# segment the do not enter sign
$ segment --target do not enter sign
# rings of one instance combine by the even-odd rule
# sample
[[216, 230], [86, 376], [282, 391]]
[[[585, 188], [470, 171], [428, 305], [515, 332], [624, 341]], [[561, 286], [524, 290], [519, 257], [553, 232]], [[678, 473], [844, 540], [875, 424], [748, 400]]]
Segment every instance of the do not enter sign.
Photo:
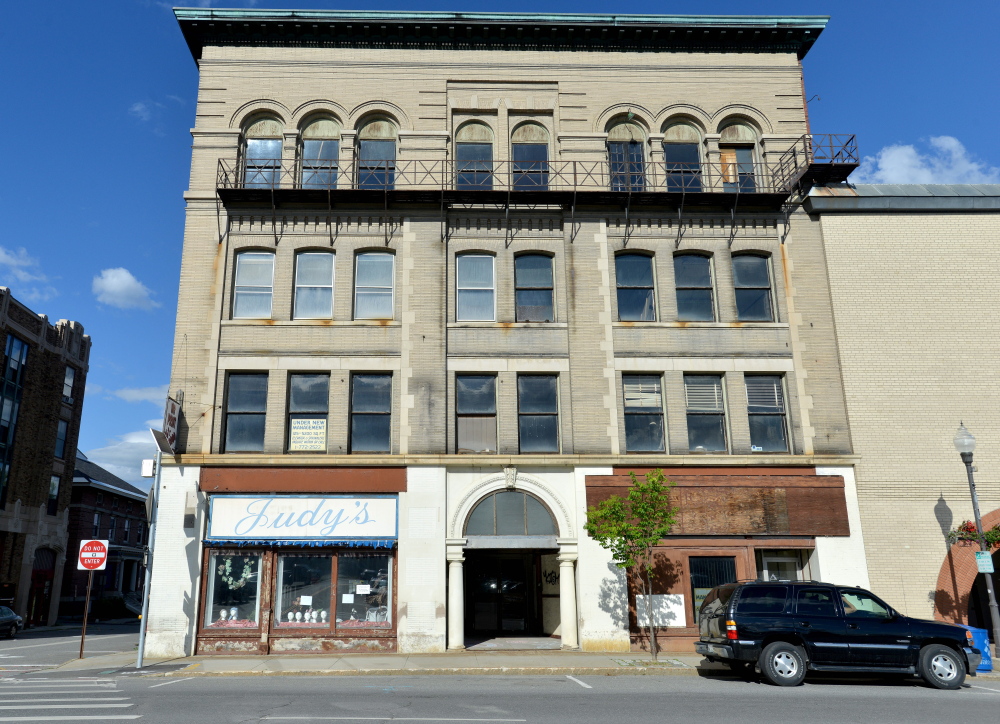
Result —
[[78, 560], [78, 570], [86, 570], [90, 571], [99, 570], [104, 570], [106, 566], [108, 554], [108, 540], [82, 540]]

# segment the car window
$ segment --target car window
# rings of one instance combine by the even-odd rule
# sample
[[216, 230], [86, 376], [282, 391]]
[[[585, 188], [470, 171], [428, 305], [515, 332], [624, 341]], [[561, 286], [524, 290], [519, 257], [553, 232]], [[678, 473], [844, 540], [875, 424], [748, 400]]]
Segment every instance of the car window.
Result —
[[841, 590], [841, 596], [846, 616], [856, 618], [889, 618], [890, 614], [888, 608], [870, 594], [860, 590]]
[[798, 591], [796, 605], [796, 612], [801, 615], [828, 617], [835, 617], [839, 615], [835, 604], [834, 593], [831, 589], [813, 588], [803, 588]]
[[788, 586], [754, 586], [744, 588], [737, 604], [736, 612], [740, 614], [759, 613], [780, 613], [784, 612]]
[[4, 606], [0, 606], [0, 617], [12, 616], [13, 612], [8, 608]]

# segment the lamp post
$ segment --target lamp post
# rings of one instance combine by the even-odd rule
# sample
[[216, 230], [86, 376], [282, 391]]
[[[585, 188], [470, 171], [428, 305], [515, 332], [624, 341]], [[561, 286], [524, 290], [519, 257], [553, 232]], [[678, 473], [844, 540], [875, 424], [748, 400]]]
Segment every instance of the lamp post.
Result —
[[[961, 422], [954, 439], [954, 445], [966, 467], [974, 513], [975, 522], [981, 550], [989, 553], [990, 547], [986, 541], [984, 536], [974, 478], [973, 459], [973, 452], [976, 446], [975, 438]], [[1000, 615], [993, 585], [993, 574], [985, 573], [985, 580], [989, 603], [993, 632], [994, 652], [1000, 652]]]

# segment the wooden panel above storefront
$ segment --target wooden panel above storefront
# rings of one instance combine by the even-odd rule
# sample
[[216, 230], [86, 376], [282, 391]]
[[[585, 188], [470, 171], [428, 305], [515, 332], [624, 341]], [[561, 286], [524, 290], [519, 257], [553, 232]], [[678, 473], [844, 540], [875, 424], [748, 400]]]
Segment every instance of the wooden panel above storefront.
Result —
[[[843, 476], [795, 475], [724, 475], [686, 474], [668, 476], [677, 484], [671, 493], [673, 504], [678, 508], [673, 535], [771, 535], [848, 536], [850, 532]], [[595, 505], [613, 495], [626, 496], [631, 482], [628, 475], [586, 476], [587, 506]]]
[[406, 467], [294, 467], [260, 466], [256, 467], [203, 467], [200, 472], [199, 489], [209, 493], [395, 493], [407, 491]]

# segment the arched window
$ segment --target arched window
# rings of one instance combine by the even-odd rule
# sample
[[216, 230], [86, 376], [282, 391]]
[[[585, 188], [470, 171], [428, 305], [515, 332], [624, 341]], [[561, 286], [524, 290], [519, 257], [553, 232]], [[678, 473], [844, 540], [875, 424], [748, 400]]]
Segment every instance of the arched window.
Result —
[[479, 122], [471, 122], [462, 126], [457, 133], [455, 154], [456, 162], [456, 189], [461, 190], [491, 190], [493, 186], [493, 131], [486, 125]]
[[663, 145], [667, 191], [701, 192], [702, 188], [701, 179], [700, 150], [701, 134], [692, 124], [685, 122], [674, 122], [665, 127]]
[[711, 260], [707, 256], [695, 254], [682, 254], [674, 257], [675, 284], [679, 321], [715, 321], [715, 312]]
[[732, 122], [722, 128], [719, 142], [721, 169], [724, 191], [735, 192], [755, 192], [754, 151], [757, 141], [757, 131], [746, 122]]
[[634, 121], [621, 121], [612, 126], [608, 133], [608, 147], [610, 186], [612, 191], [635, 191], [640, 192], [644, 190], [644, 165], [643, 146], [645, 139], [645, 131]]
[[621, 254], [615, 257], [618, 310], [619, 321], [656, 321], [652, 256], [642, 254]]
[[514, 190], [548, 190], [548, 151], [549, 133], [541, 124], [527, 121], [516, 128], [511, 138], [513, 185]]
[[282, 151], [282, 123], [274, 117], [262, 117], [254, 121], [245, 129], [243, 154], [244, 168], [244, 187], [249, 188], [274, 188], [279, 186]]
[[495, 321], [495, 290], [494, 257], [486, 254], [461, 254], [456, 257], [457, 302], [456, 309], [456, 321]]
[[234, 287], [233, 318], [262, 319], [270, 319], [272, 311], [274, 256], [273, 252], [248, 251], [237, 254]]
[[557, 535], [557, 528], [550, 512], [538, 499], [519, 491], [499, 491], [488, 496], [476, 505], [468, 519], [465, 532], [466, 536], [487, 535], [510, 536], [527, 535], [539, 535], [548, 536]]
[[313, 120], [306, 125], [301, 134], [301, 144], [302, 187], [331, 189], [336, 187], [338, 171], [339, 151], [339, 143], [341, 132], [340, 124], [333, 117], [320, 117]]
[[515, 288], [516, 322], [554, 322], [552, 257], [542, 254], [523, 254], [515, 257]]
[[769, 259], [765, 256], [750, 254], [741, 254], [732, 257], [734, 283], [738, 321], [757, 321], [768, 322], [773, 321]]
[[360, 130], [358, 136], [358, 178], [357, 187], [363, 189], [390, 189], [394, 188], [397, 130], [395, 124], [387, 119], [374, 119], [367, 122]]

